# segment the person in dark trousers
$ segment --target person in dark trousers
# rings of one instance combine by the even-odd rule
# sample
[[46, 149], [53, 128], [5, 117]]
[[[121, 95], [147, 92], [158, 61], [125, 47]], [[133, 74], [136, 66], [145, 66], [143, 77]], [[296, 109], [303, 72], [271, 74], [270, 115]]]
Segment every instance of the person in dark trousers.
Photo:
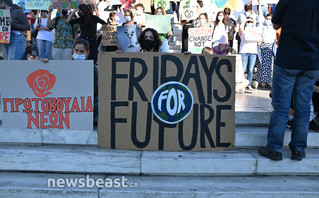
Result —
[[89, 58], [87, 59], [92, 60], [94, 60], [94, 64], [97, 64], [98, 44], [96, 35], [97, 23], [104, 24], [102, 25], [107, 24], [105, 21], [96, 16], [91, 14], [90, 11], [89, 7], [85, 4], [80, 4], [78, 8], [78, 12], [79, 18], [73, 19], [72, 18], [77, 10], [74, 10], [68, 17], [66, 21], [66, 22], [72, 24], [70, 25], [78, 24], [80, 25], [81, 33], [80, 38], [84, 39], [89, 41], [90, 51]]
[[231, 49], [233, 46], [233, 42], [234, 36], [236, 32], [237, 25], [235, 20], [231, 18], [230, 19], [231, 9], [229, 8], [225, 8], [224, 11], [225, 18], [227, 22], [226, 24], [228, 25], [228, 44]]
[[313, 0], [303, 1], [301, 0], [280, 0], [277, 5], [274, 11], [272, 21], [274, 29], [282, 28], [281, 34], [274, 67], [273, 76], [272, 103], [274, 110], [271, 115], [267, 140], [267, 147], [263, 147], [258, 150], [259, 154], [272, 160], [282, 160], [282, 150], [285, 130], [288, 120], [288, 116], [290, 105], [291, 97], [293, 97], [294, 107], [295, 112], [292, 127], [292, 133], [289, 147], [292, 153], [291, 158], [293, 160], [301, 161], [306, 155], [307, 140], [310, 112], [310, 103], [313, 92], [313, 86], [319, 75], [319, 35], [318, 31], [319, 27], [319, 0]]

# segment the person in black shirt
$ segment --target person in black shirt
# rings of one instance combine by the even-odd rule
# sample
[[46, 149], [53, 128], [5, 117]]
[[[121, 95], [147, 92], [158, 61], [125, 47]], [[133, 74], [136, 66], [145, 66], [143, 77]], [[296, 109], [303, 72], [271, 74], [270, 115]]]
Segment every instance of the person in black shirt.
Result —
[[310, 103], [313, 92], [313, 87], [319, 75], [319, 11], [319, 0], [313, 0], [303, 1], [301, 0], [280, 0], [275, 8], [272, 19], [273, 26], [275, 30], [282, 28], [273, 71], [272, 102], [274, 110], [271, 115], [267, 139], [267, 147], [261, 147], [257, 153], [272, 160], [282, 160], [282, 150], [285, 131], [287, 125], [291, 99], [293, 94], [293, 105], [295, 112], [292, 127], [291, 139], [289, 146], [292, 154], [290, 159], [300, 161], [306, 156], [307, 139], [310, 113]]
[[78, 8], [78, 12], [79, 18], [73, 19], [72, 18], [77, 10], [75, 10], [71, 13], [66, 21], [66, 22], [71, 24], [71, 25], [75, 24], [79, 24], [80, 26], [81, 31], [80, 38], [85, 39], [89, 41], [90, 49], [89, 60], [94, 60], [94, 64], [98, 63], [97, 62], [98, 45], [96, 36], [97, 24], [98, 23], [103, 24], [107, 24], [105, 21], [96, 16], [91, 14], [90, 11], [89, 7], [85, 4], [80, 4]]

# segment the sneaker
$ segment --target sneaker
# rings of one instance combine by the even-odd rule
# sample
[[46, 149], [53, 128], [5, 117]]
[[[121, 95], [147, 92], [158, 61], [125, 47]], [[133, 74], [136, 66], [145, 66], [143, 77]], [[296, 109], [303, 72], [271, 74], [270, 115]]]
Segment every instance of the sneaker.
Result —
[[260, 147], [258, 151], [259, 155], [260, 155], [275, 161], [279, 161], [282, 160], [282, 152], [278, 152], [267, 150], [267, 148], [265, 147], [261, 147], [261, 149]]
[[291, 158], [292, 160], [301, 161], [305, 156], [306, 158], [306, 152], [304, 151], [299, 151], [294, 147], [289, 148], [291, 149], [292, 154]]
[[245, 93], [253, 93], [253, 88], [251, 86], [247, 86], [249, 87], [246, 87]]

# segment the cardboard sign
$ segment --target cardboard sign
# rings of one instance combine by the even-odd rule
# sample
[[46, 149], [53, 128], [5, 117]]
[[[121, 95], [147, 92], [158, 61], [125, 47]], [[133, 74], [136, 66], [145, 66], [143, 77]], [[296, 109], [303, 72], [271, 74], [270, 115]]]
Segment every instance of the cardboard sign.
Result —
[[7, 24], [7, 18], [10, 18], [10, 10], [8, 10], [0, 9], [0, 27], [1, 25], [0, 34], [0, 43], [10, 44], [10, 39], [11, 25], [9, 24]]
[[211, 28], [190, 28], [188, 31], [189, 36], [188, 39], [188, 51], [189, 51], [196, 54], [201, 54], [202, 51], [204, 47], [212, 47], [212, 39], [213, 29]]
[[[93, 93], [93, 61], [56, 61], [50, 60], [49, 63], [43, 63], [40, 61], [1, 61], [0, 66], [0, 86], [2, 110], [2, 126], [6, 128], [51, 129], [66, 129], [89, 130], [93, 130], [93, 108], [94, 104]], [[72, 76], [76, 71], [76, 77]]]
[[119, 46], [121, 47], [122, 52], [139, 52], [140, 50], [140, 46], [138, 42], [138, 38], [141, 32], [139, 28], [136, 27], [136, 25], [123, 25], [125, 26], [121, 26], [117, 27], [117, 34]]
[[151, 28], [155, 29], [158, 33], [166, 33], [171, 30], [171, 16], [167, 15], [147, 15], [146, 18], [145, 24], [145, 28]]
[[102, 38], [102, 45], [105, 46], [117, 46], [118, 42], [117, 37], [117, 26], [113, 25], [103, 25], [101, 30], [103, 31]]
[[169, 0], [154, 0], [154, 6], [156, 10], [159, 6], [160, 7], [162, 8], [166, 11], [168, 11], [170, 9], [170, 5]]
[[182, 20], [192, 20], [197, 18], [198, 17], [197, 12], [197, 8], [198, 4], [196, 0], [186, 0], [181, 2], [182, 16]]
[[146, 13], [151, 13], [151, 1], [149, 0], [136, 0], [135, 5], [139, 3], [143, 4], [145, 10], [143, 11]]
[[52, 1], [53, 9], [77, 9], [79, 5], [84, 3], [84, 0], [50, 0]]
[[51, 0], [25, 0], [25, 8], [31, 10], [47, 10], [51, 4]]
[[[103, 148], [114, 149], [149, 150], [165, 150], [170, 151], [185, 150], [189, 151], [212, 150], [222, 150], [234, 147], [235, 125], [235, 56], [197, 55], [172, 54], [154, 53], [99, 53], [99, 126], [98, 130], [99, 146]], [[190, 113], [187, 117], [175, 124], [169, 124], [160, 120], [158, 116], [165, 119], [166, 115], [174, 117], [176, 112], [176, 120], [180, 120], [185, 114]], [[178, 82], [183, 84], [189, 89], [193, 96], [192, 110], [188, 111], [191, 103], [186, 101], [188, 90], [179, 86]], [[159, 106], [158, 111], [152, 111], [152, 105]], [[167, 86], [162, 84], [172, 81], [173, 85]], [[170, 123], [175, 122], [170, 119]]]

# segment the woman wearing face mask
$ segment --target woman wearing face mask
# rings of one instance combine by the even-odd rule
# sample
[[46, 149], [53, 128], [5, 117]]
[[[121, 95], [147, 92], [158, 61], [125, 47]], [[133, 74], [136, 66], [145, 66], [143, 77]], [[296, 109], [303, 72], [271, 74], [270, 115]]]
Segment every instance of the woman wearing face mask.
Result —
[[224, 16], [224, 12], [222, 11], [221, 11], [217, 13], [213, 29], [213, 42], [212, 46], [214, 51], [214, 54], [225, 54], [226, 50], [226, 46], [228, 43], [228, 29], [227, 22]]
[[[276, 39], [276, 32], [273, 27], [271, 21], [272, 17], [271, 14], [267, 14], [265, 20], [264, 25], [262, 28], [262, 42], [260, 47], [261, 51], [262, 60], [261, 64], [258, 64], [257, 71], [256, 79], [259, 84], [258, 83], [258, 88], [266, 89], [270, 89], [271, 88], [270, 84], [272, 79], [273, 57], [273, 45]], [[264, 83], [264, 86], [261, 84]]]
[[210, 27], [207, 13], [201, 13], [199, 16], [199, 20], [200, 24], [199, 28], [206, 28]]
[[[74, 44], [73, 51], [73, 56], [72, 56], [74, 60], [87, 60], [89, 56], [90, 50], [88, 41], [83, 39], [76, 39]], [[94, 122], [96, 125], [98, 118], [97, 120], [98, 112], [98, 66], [94, 65]]]
[[138, 40], [140, 44], [141, 50], [141, 52], [159, 52], [160, 47], [162, 43], [161, 42], [159, 35], [157, 31], [151, 28], [146, 28], [141, 34]]
[[52, 40], [53, 42], [52, 34], [50, 29], [47, 25], [48, 15], [48, 11], [44, 10], [42, 10], [41, 13], [41, 19], [39, 16], [36, 20], [34, 26], [35, 24], [35, 29], [38, 30], [38, 34], [36, 38], [37, 40], [37, 45], [39, 53], [39, 58], [42, 59], [46, 59], [51, 60], [52, 48]]
[[247, 19], [243, 21], [241, 25], [239, 30], [239, 34], [241, 38], [240, 49], [240, 53], [242, 57], [243, 71], [245, 72], [247, 68], [249, 84], [247, 88], [246, 87], [246, 92], [247, 92], [251, 93], [253, 90], [252, 86], [251, 88], [253, 73], [253, 69], [255, 65], [257, 57], [257, 46], [259, 41], [260, 43], [261, 39], [261, 33], [258, 29], [254, 27], [254, 22], [252, 18], [247, 18]]
[[124, 10], [126, 11], [122, 12], [122, 14], [125, 20], [125, 21], [126, 22], [121, 25], [136, 25], [136, 21], [135, 23], [133, 19], [134, 19], [134, 18], [133, 14], [131, 10]]
[[[168, 31], [165, 35], [165, 33], [159, 33], [159, 34], [162, 44], [160, 48], [160, 52], [168, 53], [169, 51], [169, 46], [168, 41], [171, 37], [172, 35], [172, 31]], [[166, 15], [166, 13], [163, 8], [159, 7], [155, 10], [154, 16], [155, 15]]]
[[77, 10], [74, 10], [68, 17], [66, 21], [66, 22], [72, 24], [70, 25], [79, 24], [81, 31], [80, 39], [81, 38], [89, 41], [90, 53], [88, 59], [93, 60], [94, 60], [94, 64], [97, 64], [98, 44], [96, 36], [97, 25], [98, 23], [103, 24], [101, 25], [106, 24], [106, 22], [98, 17], [94, 15], [91, 14], [90, 11], [89, 7], [85, 4], [80, 4], [78, 8], [78, 12], [79, 18], [73, 19], [72, 19], [74, 15]]
[[7, 18], [6, 23], [11, 25], [10, 39], [10, 43], [8, 44], [2, 44], [3, 58], [5, 60], [21, 60], [22, 57], [25, 52], [26, 48], [26, 43], [25, 38], [23, 34], [23, 31], [28, 30], [30, 30], [30, 26], [28, 20], [26, 16], [21, 9], [19, 9], [15, 7], [11, 0], [0, 0], [0, 7], [1, 9], [10, 10], [10, 18]]

